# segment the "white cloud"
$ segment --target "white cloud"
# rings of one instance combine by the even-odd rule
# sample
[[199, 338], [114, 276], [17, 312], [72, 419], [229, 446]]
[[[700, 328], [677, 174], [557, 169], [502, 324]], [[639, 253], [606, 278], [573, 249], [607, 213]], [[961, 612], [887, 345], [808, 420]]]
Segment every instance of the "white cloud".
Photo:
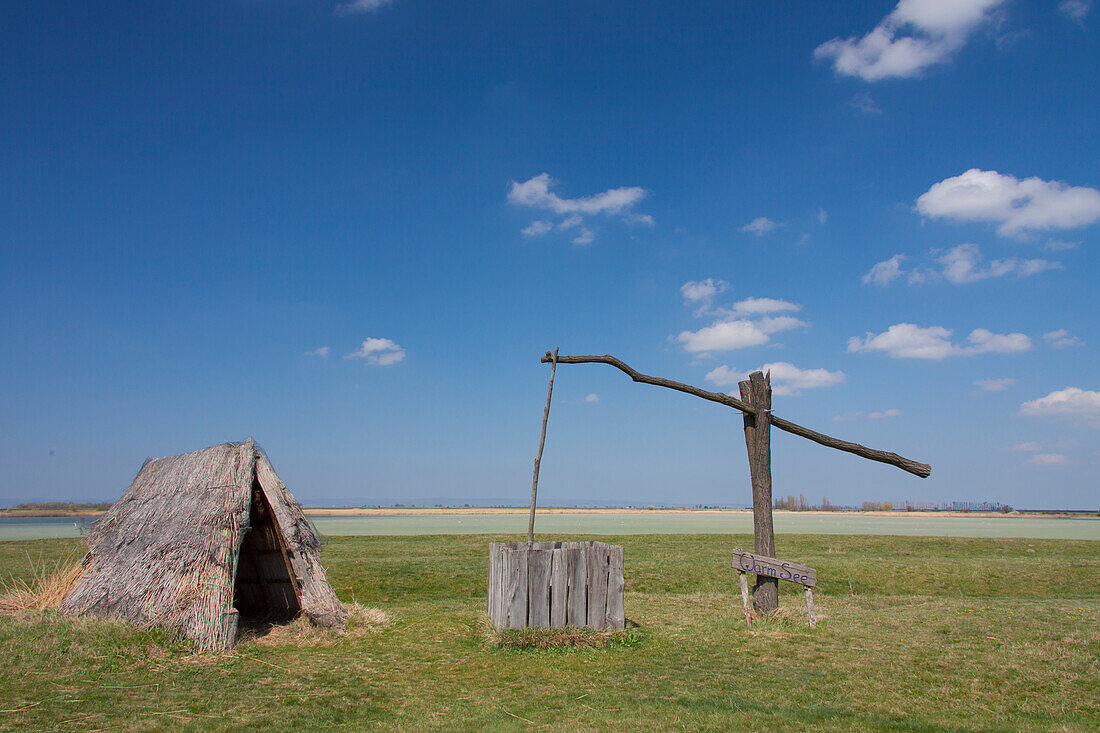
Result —
[[689, 281], [683, 284], [680, 291], [686, 303], [699, 305], [701, 310], [697, 311], [697, 315], [706, 310], [713, 301], [714, 297], [728, 288], [728, 282], [721, 280], [708, 278], [700, 281]]
[[573, 238], [572, 243], [576, 245], [586, 245], [590, 243], [594, 240], [594, 233], [587, 228], [581, 227], [580, 232], [577, 236]]
[[828, 214], [823, 207], [819, 207], [817, 215], [818, 223], [823, 225], [827, 223], [828, 219]]
[[[840, 371], [831, 372], [823, 368], [813, 369], [801, 369], [788, 362], [775, 362], [762, 365], [755, 371], [770, 372], [773, 393], [777, 395], [798, 396], [801, 390], [826, 387], [842, 383], [845, 379], [844, 373]], [[708, 372], [704, 379], [718, 386], [731, 386], [748, 378], [748, 372], [741, 372], [723, 365]]]
[[372, 12], [379, 9], [384, 6], [390, 4], [391, 0], [350, 0], [336, 6], [336, 13], [339, 15], [347, 15]]
[[877, 420], [898, 417], [902, 415], [901, 411], [895, 408], [891, 408], [880, 412], [871, 412], [867, 414], [868, 419]]
[[[580, 228], [579, 233], [572, 240], [574, 244], [585, 245], [595, 240], [593, 232], [582, 225], [585, 216], [596, 215], [616, 216], [626, 223], [653, 226], [654, 222], [652, 216], [635, 213], [632, 208], [647, 195], [647, 191], [639, 187], [621, 187], [608, 190], [591, 196], [575, 198], [562, 198], [551, 190], [558, 183], [545, 172], [524, 182], [512, 181], [507, 198], [511, 204], [546, 210], [564, 217], [556, 226], [560, 229]], [[524, 236], [533, 236], [547, 233], [552, 225], [548, 222], [538, 222], [523, 230]], [[536, 227], [531, 234], [527, 233], [532, 227]]]
[[328, 346], [323, 346], [311, 351], [307, 352], [303, 355], [308, 356], [315, 356], [324, 359], [328, 357], [332, 349]]
[[970, 346], [961, 347], [964, 355], [983, 353], [1017, 353], [1029, 350], [1032, 346], [1029, 337], [1022, 333], [996, 334], [984, 329], [974, 329], [968, 337]]
[[686, 303], [699, 304], [694, 316], [710, 315], [716, 319], [712, 324], [696, 331], [685, 330], [676, 337], [687, 351], [697, 353], [737, 349], [769, 343], [771, 334], [806, 326], [806, 322], [788, 315], [771, 315], [767, 314], [801, 310], [801, 305], [778, 299], [750, 297], [735, 303], [732, 307], [712, 308], [714, 296], [726, 290], [728, 282], [708, 278], [701, 281], [689, 281], [680, 288]]
[[882, 352], [896, 359], [906, 358], [938, 360], [953, 356], [966, 356], [984, 353], [1015, 353], [1028, 350], [1031, 346], [1030, 339], [1023, 333], [996, 334], [984, 329], [976, 329], [970, 333], [966, 346], [951, 341], [952, 330], [937, 326], [926, 328], [907, 323], [900, 323], [892, 326], [881, 334], [867, 333], [864, 338], [851, 337], [848, 342], [848, 352]]
[[389, 338], [366, 338], [359, 349], [345, 356], [344, 359], [365, 359], [368, 364], [383, 366], [393, 365], [404, 360], [406, 356], [405, 350]]
[[1052, 417], [1077, 418], [1100, 425], [1100, 391], [1091, 391], [1073, 387], [1053, 392], [1044, 397], [1029, 401], [1022, 404], [1020, 411], [1022, 415], [1041, 417]]
[[750, 297], [734, 304], [733, 308], [734, 312], [744, 314], [760, 314], [783, 311], [797, 311], [802, 309], [800, 305], [779, 299]]
[[902, 275], [901, 266], [901, 262], [907, 258], [902, 254], [897, 254], [888, 259], [875, 264], [862, 278], [863, 284], [873, 284], [883, 288]]
[[1008, 387], [1017, 382], [1019, 380], [1012, 378], [991, 378], [987, 379], [980, 379], [973, 382], [978, 387], [980, 391], [995, 392], [1003, 391]]
[[719, 321], [697, 331], [683, 331], [676, 337], [688, 352], [701, 352], [731, 350], [764, 344], [769, 341], [769, 336], [758, 324], [747, 320]]
[[762, 236], [778, 228], [781, 224], [773, 221], [766, 217], [762, 216], [756, 218], [747, 224], [741, 227], [739, 231], [745, 233], [751, 233], [757, 236]]
[[1079, 338], [1070, 334], [1066, 329], [1059, 329], [1044, 334], [1042, 338], [1052, 347], [1058, 349], [1065, 349], [1080, 346], [1084, 342]]
[[1084, 29], [1084, 21], [1091, 9], [1091, 0], [1063, 0], [1059, 5], [1059, 10], [1068, 18]]
[[514, 204], [546, 209], [560, 215], [575, 214], [591, 215], [596, 214], [618, 215], [627, 211], [647, 195], [645, 189], [638, 187], [623, 187], [611, 189], [592, 196], [569, 199], [561, 197], [549, 190], [558, 183], [547, 174], [543, 173], [522, 183], [513, 181], [507, 199]]
[[990, 19], [992, 12], [1005, 0], [900, 0], [895, 8], [871, 31], [861, 38], [833, 39], [815, 48], [814, 58], [831, 60], [835, 73], [873, 81], [897, 77], [906, 78], [918, 76], [929, 66], [948, 62], [965, 43], [971, 32]]
[[1065, 454], [1051, 453], [1038, 453], [1030, 458], [1026, 463], [1039, 466], [1061, 466], [1070, 464], [1069, 458]]
[[599, 401], [598, 395], [595, 393], [589, 393], [584, 399], [585, 402], [592, 403], [598, 403]]
[[983, 257], [978, 246], [974, 244], [960, 244], [937, 259], [943, 265], [943, 276], [950, 282], [956, 284], [966, 284], [989, 278], [999, 277], [1012, 273], [1021, 278], [1054, 269], [1062, 269], [1061, 263], [1039, 259], [1022, 260], [1014, 258], [1010, 258], [991, 261], [987, 266], [983, 264]]
[[1058, 181], [1045, 181], [1036, 177], [1020, 180], [1012, 176], [975, 168], [937, 183], [917, 199], [917, 209], [922, 215], [933, 218], [947, 218], [962, 222], [990, 222], [998, 225], [998, 233], [1004, 236], [1022, 236], [1034, 231], [1083, 227], [1100, 220], [1100, 190], [1086, 187], [1073, 187]]
[[533, 222], [528, 226], [521, 230], [521, 234], [525, 237], [533, 237], [545, 235], [547, 233], [552, 230], [553, 226], [551, 222], [543, 220]]
[[1026, 442], [1013, 445], [1011, 450], [1019, 452], [1037, 452], [1043, 450], [1042, 445], [1037, 442]]

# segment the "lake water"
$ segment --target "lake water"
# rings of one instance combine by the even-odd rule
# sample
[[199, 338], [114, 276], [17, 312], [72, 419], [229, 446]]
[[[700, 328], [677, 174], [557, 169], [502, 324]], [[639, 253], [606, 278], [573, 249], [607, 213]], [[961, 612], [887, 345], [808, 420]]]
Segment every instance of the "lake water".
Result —
[[[986, 537], [1001, 537], [1100, 540], [1100, 517], [1069, 518], [891, 517], [857, 515], [777, 514], [774, 520], [776, 533]], [[536, 528], [539, 533], [597, 535], [707, 533], [752, 534], [752, 516], [747, 513], [695, 513], [673, 514], [655, 513], [545, 514], [537, 516]], [[310, 516], [320, 531], [329, 536], [351, 535], [504, 534], [526, 534], [527, 519], [525, 515], [467, 515]], [[14, 540], [80, 536], [81, 523], [88, 524], [92, 519], [47, 517], [43, 518], [0, 518], [0, 540]]]

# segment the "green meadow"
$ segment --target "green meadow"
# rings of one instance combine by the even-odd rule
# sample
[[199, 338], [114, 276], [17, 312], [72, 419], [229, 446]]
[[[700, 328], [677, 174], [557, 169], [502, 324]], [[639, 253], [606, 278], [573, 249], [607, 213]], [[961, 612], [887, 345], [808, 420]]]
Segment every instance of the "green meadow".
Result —
[[[635, 534], [600, 538], [625, 546], [627, 632], [609, 642], [581, 648], [503, 647], [489, 629], [484, 614], [487, 543], [505, 537], [484, 535], [333, 537], [322, 554], [340, 598], [383, 610], [391, 620], [373, 632], [255, 637], [222, 654], [197, 654], [166, 630], [140, 630], [121, 623], [62, 618], [52, 612], [30, 611], [0, 616], [0, 730], [458, 730], [791, 730], [862, 731], [1094, 730], [1100, 728], [1100, 543], [1080, 540], [819, 535], [781, 535], [778, 555], [816, 567], [818, 628], [807, 629], [802, 593], [784, 583], [779, 615], [746, 628], [729, 552], [734, 545], [752, 546], [749, 535]], [[79, 538], [0, 542], [0, 577], [12, 584], [81, 554]]]

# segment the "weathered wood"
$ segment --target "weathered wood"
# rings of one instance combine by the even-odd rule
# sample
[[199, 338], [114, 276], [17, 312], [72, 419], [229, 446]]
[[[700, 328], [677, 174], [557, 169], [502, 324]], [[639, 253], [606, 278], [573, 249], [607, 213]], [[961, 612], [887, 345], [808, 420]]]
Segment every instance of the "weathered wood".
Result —
[[815, 587], [817, 578], [815, 569], [810, 566], [747, 552], [739, 548], [734, 548], [732, 556], [732, 566], [741, 573], [753, 572], [758, 575], [800, 584], [807, 587]]
[[815, 617], [812, 590], [808, 585], [805, 589], [805, 594], [807, 606], [809, 628], [814, 629], [816, 626], [816, 619]]
[[550, 627], [559, 628], [566, 626], [567, 616], [568, 588], [568, 569], [566, 555], [567, 550], [559, 548], [551, 550], [551, 574]]
[[625, 628], [624, 595], [624, 550], [622, 546], [610, 546], [607, 600], [606, 623], [606, 628], [610, 630], [620, 630]]
[[529, 545], [525, 542], [491, 543], [488, 572], [488, 615], [495, 628], [587, 626], [596, 629], [621, 629], [626, 625], [623, 604], [623, 547], [592, 541], [580, 542], [542, 542]]
[[[748, 414], [755, 414], [755, 408], [746, 402], [726, 394], [707, 391], [693, 386], [662, 378], [649, 376], [636, 371], [620, 360], [610, 355], [557, 356], [547, 352], [541, 361], [547, 363], [553, 362], [566, 364], [601, 363], [613, 366], [626, 374], [635, 382], [668, 388], [731, 407]], [[850, 453], [871, 460], [891, 465], [923, 478], [930, 476], [931, 467], [927, 464], [905, 458], [895, 453], [873, 449], [856, 443], [845, 441], [822, 434], [773, 415], [770, 422], [776, 428], [812, 441], [824, 446]]]
[[550, 591], [552, 550], [547, 549], [528, 552], [528, 626], [535, 628], [548, 628], [550, 624]]
[[556, 347], [552, 359], [551, 373], [549, 380], [547, 399], [542, 418], [540, 440], [536, 457], [534, 463], [529, 522], [527, 538], [528, 543], [533, 543], [534, 527], [537, 496], [537, 489], [541, 459], [545, 443], [547, 423], [551, 404], [552, 393], [557, 363], [557, 355], [558, 351]]
[[751, 630], [751, 608], [750, 604], [746, 573], [741, 571], [739, 574], [742, 599], [747, 629]]
[[593, 629], [604, 629], [606, 622], [606, 609], [608, 586], [608, 546], [601, 543], [592, 542], [587, 552], [587, 581], [588, 591], [587, 626]]
[[505, 597], [506, 611], [507, 615], [504, 626], [514, 628], [524, 628], [527, 624], [528, 578], [528, 552], [519, 550], [506, 550], [504, 554], [507, 567]]
[[[757, 371], [750, 374], [749, 379], [738, 384], [743, 400], [754, 407], [755, 414], [745, 414], [743, 419], [746, 445], [751, 478], [754, 522], [754, 548], [757, 554], [774, 557], [775, 549], [772, 510], [772, 492], [770, 438], [770, 423], [771, 397], [770, 378]], [[765, 614], [773, 612], [778, 608], [778, 580], [758, 573], [753, 590], [754, 607], [758, 613]]]
[[587, 622], [587, 554], [585, 550], [574, 547], [566, 549], [567, 563], [569, 578], [569, 596], [567, 602], [567, 624], [575, 626], [584, 626]]

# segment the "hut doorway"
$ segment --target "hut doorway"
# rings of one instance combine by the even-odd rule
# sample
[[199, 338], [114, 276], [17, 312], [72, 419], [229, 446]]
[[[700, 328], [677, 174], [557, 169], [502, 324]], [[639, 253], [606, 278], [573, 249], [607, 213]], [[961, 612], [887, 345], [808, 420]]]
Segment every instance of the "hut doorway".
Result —
[[234, 603], [239, 615], [238, 622], [241, 627], [258, 627], [289, 622], [301, 612], [299, 583], [290, 564], [288, 550], [276, 518], [258, 480], [254, 478], [251, 489], [250, 530], [246, 532], [241, 545], [234, 588]]

